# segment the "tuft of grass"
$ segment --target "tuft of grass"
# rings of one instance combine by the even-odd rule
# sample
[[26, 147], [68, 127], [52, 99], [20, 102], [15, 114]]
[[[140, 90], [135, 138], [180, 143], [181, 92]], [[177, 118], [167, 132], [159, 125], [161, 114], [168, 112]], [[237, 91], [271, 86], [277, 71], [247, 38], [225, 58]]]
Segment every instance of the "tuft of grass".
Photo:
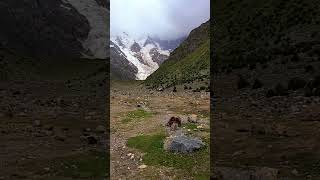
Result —
[[[143, 158], [143, 162], [148, 165], [157, 166], [164, 166], [177, 168], [182, 169], [186, 172], [191, 173], [190, 175], [194, 176], [198, 176], [200, 174], [209, 174], [210, 169], [209, 166], [209, 147], [208, 145], [204, 148], [196, 152], [189, 154], [182, 154], [166, 152], [163, 148], [163, 143], [166, 136], [162, 133], [151, 135], [141, 135], [128, 139], [127, 144], [128, 147], [135, 148], [145, 153]], [[208, 144], [209, 140], [208, 139], [206, 143]], [[197, 179], [201, 179], [200, 177]]]
[[206, 173], [200, 174], [196, 174], [194, 177], [195, 180], [206, 180], [210, 179], [210, 173], [208, 172]]
[[138, 109], [133, 111], [128, 112], [124, 118], [122, 120], [123, 123], [128, 123], [135, 120], [141, 120], [152, 117], [154, 113], [146, 111], [142, 109]]
[[192, 130], [197, 129], [197, 125], [193, 123], [186, 123], [182, 126], [185, 127], [187, 129], [191, 129]]
[[102, 178], [107, 176], [108, 174], [108, 170], [109, 162], [108, 155], [104, 152], [91, 152], [87, 153], [82, 153], [80, 154], [62, 158], [54, 161], [53, 166], [51, 169], [53, 169], [57, 175], [65, 177], [80, 178]]

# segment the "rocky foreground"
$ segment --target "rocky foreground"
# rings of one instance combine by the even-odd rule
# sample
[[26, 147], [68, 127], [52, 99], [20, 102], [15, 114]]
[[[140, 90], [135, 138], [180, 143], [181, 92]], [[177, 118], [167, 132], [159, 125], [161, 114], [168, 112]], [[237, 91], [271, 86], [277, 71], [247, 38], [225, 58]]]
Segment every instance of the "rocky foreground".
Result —
[[258, 63], [254, 65], [246, 66], [239, 68], [230, 66], [225, 68], [224, 71], [217, 73], [214, 79], [214, 94], [212, 98], [214, 110], [212, 114], [213, 124], [213, 149], [214, 165], [217, 179], [250, 179], [251, 177], [255, 179], [318, 179], [320, 176], [319, 166], [320, 158], [318, 141], [320, 137], [319, 126], [320, 118], [319, 75], [320, 65], [317, 58], [308, 58], [291, 56], [291, 58], [267, 62], [262, 64]]
[[[59, 80], [19, 80], [1, 81], [0, 86], [0, 95], [1, 99], [0, 104], [0, 137], [1, 145], [0, 156], [1, 172], [0, 179], [65, 179], [76, 178], [99, 179], [108, 176], [107, 165], [108, 158], [106, 150], [109, 142], [106, 119], [107, 115], [107, 93], [103, 87], [107, 85], [101, 80], [101, 88], [98, 82], [83, 81], [73, 80]], [[91, 169], [88, 164], [94, 168], [99, 170]]]

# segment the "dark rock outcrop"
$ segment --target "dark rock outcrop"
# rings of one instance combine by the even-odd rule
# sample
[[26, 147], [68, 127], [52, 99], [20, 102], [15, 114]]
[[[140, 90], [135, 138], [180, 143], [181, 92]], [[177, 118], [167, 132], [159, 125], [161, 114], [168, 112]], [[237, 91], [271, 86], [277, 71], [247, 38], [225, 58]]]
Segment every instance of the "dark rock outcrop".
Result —
[[[22, 2], [17, 0], [5, 0], [0, 3], [0, 19], [2, 23], [0, 31], [0, 45], [15, 52], [20, 55], [39, 58], [49, 58], [53, 59], [62, 58], [95, 58], [104, 59], [109, 57], [107, 47], [109, 47], [108, 42], [108, 23], [104, 24], [94, 22], [97, 21], [106, 21], [109, 14], [109, 0], [105, 1], [101, 0], [90, 0], [86, 2], [70, 0], [49, 0], [44, 2], [37, 0], [26, 0]], [[106, 29], [105, 31], [100, 29]]]
[[64, 4], [61, 0], [50, 0], [43, 2], [36, 0], [27, 0], [22, 2], [18, 0], [5, 0], [0, 3], [0, 13], [2, 28], [0, 28], [0, 41], [2, 45], [14, 50], [19, 53], [26, 55], [40, 57], [80, 57], [82, 52], [84, 51], [80, 41], [85, 39], [89, 33], [90, 27], [86, 18], [78, 12], [75, 8], [68, 4]]
[[136, 75], [135, 75], [138, 71], [137, 67], [134, 66], [127, 58], [125, 54], [121, 52], [120, 48], [115, 44], [113, 42], [109, 42], [111, 43], [110, 52], [110, 64], [111, 68], [110, 69], [110, 73], [112, 78], [125, 80], [130, 79], [135, 79]]

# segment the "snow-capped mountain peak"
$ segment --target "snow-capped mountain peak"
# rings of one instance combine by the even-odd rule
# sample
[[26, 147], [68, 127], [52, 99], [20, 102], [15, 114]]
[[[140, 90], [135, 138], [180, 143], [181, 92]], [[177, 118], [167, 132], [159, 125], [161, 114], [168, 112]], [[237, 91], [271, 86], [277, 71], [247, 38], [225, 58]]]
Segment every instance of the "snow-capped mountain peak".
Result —
[[126, 57], [128, 64], [133, 64], [138, 70], [136, 74], [134, 79], [141, 80], [145, 79], [156, 70], [158, 69], [160, 64], [161, 64], [169, 57], [170, 53], [169, 49], [164, 49], [167, 47], [161, 46], [162, 41], [159, 39], [155, 39], [150, 36], [145, 37], [138, 39], [131, 37], [129, 33], [123, 32], [115, 36], [111, 37], [111, 41], [113, 42], [113, 46], [117, 46]]

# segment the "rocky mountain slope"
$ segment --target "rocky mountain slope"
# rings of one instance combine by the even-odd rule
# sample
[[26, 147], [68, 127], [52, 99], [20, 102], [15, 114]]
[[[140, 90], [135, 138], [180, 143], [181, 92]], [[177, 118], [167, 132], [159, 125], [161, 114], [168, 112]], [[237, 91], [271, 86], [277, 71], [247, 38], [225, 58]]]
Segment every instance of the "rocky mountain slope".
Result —
[[[55, 0], [41, 1], [37, 0], [13, 1], [5, 0], [0, 2], [0, 19], [2, 23], [0, 31], [0, 120], [1, 162], [4, 166], [1, 171], [1, 179], [77, 179], [81, 178], [92, 179], [102, 179], [108, 176], [108, 158], [106, 152], [108, 145], [108, 123], [104, 120], [108, 115], [108, 99], [107, 91], [109, 76], [107, 72], [109, 68], [108, 53], [109, 46], [108, 27], [109, 1], [96, 0], [79, 1]], [[77, 166], [77, 170], [65, 171], [66, 165], [71, 163]], [[93, 132], [95, 128], [99, 129], [100, 133]], [[83, 129], [90, 130], [85, 132]], [[82, 174], [86, 174], [84, 178]]]
[[187, 37], [182, 37], [177, 39], [171, 40], [163, 40], [158, 37], [152, 37], [152, 40], [158, 43], [159, 43], [160, 47], [164, 50], [167, 50], [171, 52], [181, 44]]
[[210, 50], [209, 45], [210, 39], [209, 32], [210, 25], [210, 21], [208, 21], [197, 28], [191, 31], [189, 35], [185, 41], [171, 53], [169, 59], [164, 62], [157, 71], [156, 71], [146, 79], [146, 84], [155, 87], [161, 86], [164, 87], [169, 87], [178, 84], [185, 83], [193, 81], [197, 79], [209, 78], [210, 64]]
[[233, 66], [243, 66], [249, 63], [264, 62], [275, 59], [281, 56], [288, 58], [294, 55], [303, 57], [306, 53], [312, 56], [319, 55], [317, 46], [319, 39], [319, 35], [318, 31], [320, 24], [320, 18], [319, 3], [315, 0], [300, 1], [292, 0], [288, 1], [280, 0], [282, 1], [265, 0], [257, 2], [252, 0], [247, 0], [239, 2], [229, 0], [225, 1], [216, 2], [212, 12], [215, 20], [212, 27], [213, 38], [214, 45], [212, 49], [216, 57], [215, 58], [217, 63], [228, 64], [229, 62]]
[[10, 48], [15, 51], [25, 55], [41, 57], [83, 57], [104, 59], [108, 57], [108, 50], [109, 44], [107, 40], [109, 39], [109, 30], [108, 26], [109, 16], [109, 1], [95, 0], [82, 0], [78, 1], [70, 0], [49, 0], [44, 3], [37, 0], [27, 0], [22, 3], [17, 0], [4, 0], [0, 5], [0, 11], [2, 26], [0, 30], [0, 43], [4, 46]]
[[[139, 39], [135, 39], [125, 32], [122, 33], [111, 38], [110, 50], [112, 55], [111, 58], [111, 70], [113, 75], [118, 74], [118, 78], [123, 79], [134, 79], [143, 80], [156, 70], [170, 55], [170, 51], [174, 48], [181, 42], [183, 38], [180, 38], [176, 40], [167, 41], [157, 38], [153, 38], [149, 36]], [[119, 65], [123, 65], [120, 68]]]
[[111, 78], [113, 79], [130, 80], [128, 79], [134, 80], [136, 77], [137, 72], [138, 74], [138, 68], [132, 63], [127, 59], [127, 57], [121, 50], [118, 46], [111, 41], [110, 44], [110, 66], [111, 64], [110, 72]]
[[[303, 1], [289, 0], [267, 0], [259, 1], [249, 0], [235, 1], [229, 0], [227, 1], [216, 1], [212, 9], [214, 20], [211, 27], [213, 36], [212, 47], [214, 75], [212, 81], [213, 86], [212, 105], [211, 109], [213, 128], [212, 148], [212, 157], [216, 166], [215, 171], [218, 179], [238, 179], [230, 176], [246, 179], [262, 177], [261, 170], [265, 171], [263, 177], [267, 179], [319, 179], [319, 153], [315, 153], [320, 147], [314, 143], [319, 139], [318, 129], [319, 115], [320, 70], [319, 51], [320, 37], [318, 31], [320, 23], [319, 2], [312, 0]], [[244, 173], [248, 169], [257, 175]], [[273, 177], [269, 176], [271, 171], [277, 172]], [[229, 169], [235, 169], [239, 172], [233, 172]], [[229, 171], [218, 170], [225, 168]]]

